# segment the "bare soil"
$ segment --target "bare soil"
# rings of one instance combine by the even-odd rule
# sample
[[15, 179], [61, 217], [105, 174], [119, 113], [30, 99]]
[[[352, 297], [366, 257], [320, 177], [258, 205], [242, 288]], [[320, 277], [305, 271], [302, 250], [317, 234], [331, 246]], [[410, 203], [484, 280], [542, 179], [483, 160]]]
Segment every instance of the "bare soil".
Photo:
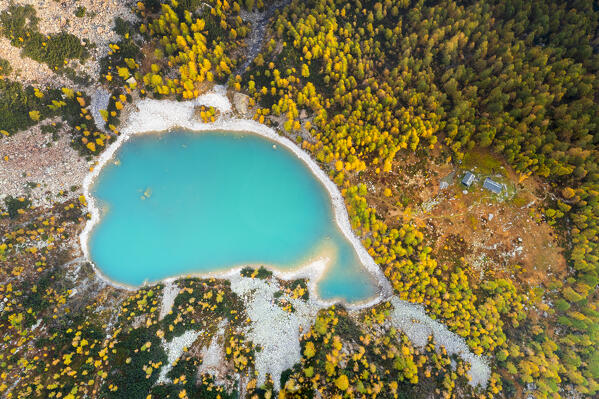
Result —
[[[398, 156], [391, 173], [368, 174], [365, 180], [369, 181], [367, 199], [369, 204], [374, 204], [378, 216], [390, 226], [397, 226], [409, 219], [426, 232], [427, 244], [433, 246], [433, 252], [441, 262], [467, 262], [473, 279], [479, 281], [491, 277], [506, 277], [531, 287], [562, 279], [566, 274], [566, 260], [553, 227], [544, 221], [540, 210], [546, 203], [550, 188], [538, 179], [530, 178], [520, 181], [520, 176], [498, 159], [488, 160], [492, 155], [482, 152], [471, 158], [493, 166], [493, 170], [482, 168], [474, 170], [479, 180], [468, 189], [460, 183], [465, 170], [454, 166], [443, 154], [433, 152], [430, 158], [404, 153]], [[507, 184], [508, 189], [502, 196], [497, 196], [482, 188], [482, 182], [488, 174]], [[382, 195], [385, 188], [390, 188], [393, 194], [390, 198]], [[439, 188], [443, 180], [450, 185], [444, 189]]]

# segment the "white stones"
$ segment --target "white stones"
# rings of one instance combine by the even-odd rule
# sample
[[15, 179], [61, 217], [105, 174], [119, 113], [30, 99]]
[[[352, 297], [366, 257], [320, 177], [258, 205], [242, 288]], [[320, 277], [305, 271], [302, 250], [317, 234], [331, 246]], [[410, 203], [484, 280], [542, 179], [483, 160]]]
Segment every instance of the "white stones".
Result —
[[106, 131], [104, 127], [105, 122], [101, 115], [100, 110], [107, 110], [109, 104], [110, 96], [110, 92], [100, 87], [93, 91], [90, 97], [91, 97], [90, 105], [91, 111], [96, 127], [102, 131]]
[[174, 338], [169, 342], [163, 342], [164, 349], [167, 354], [167, 363], [161, 368], [157, 384], [168, 382], [169, 380], [166, 376], [173, 366], [173, 364], [183, 353], [185, 348], [189, 349], [200, 334], [198, 331], [193, 330], [189, 330], [179, 336]]
[[491, 370], [485, 358], [473, 354], [469, 349], [464, 339], [456, 334], [448, 330], [446, 326], [430, 318], [426, 313], [422, 306], [400, 300], [396, 297], [392, 297], [391, 302], [394, 308], [391, 314], [391, 318], [393, 325], [405, 333], [414, 345], [421, 347], [425, 346], [430, 335], [434, 336], [436, 344], [444, 346], [449, 354], [457, 354], [465, 361], [471, 363], [471, 368], [469, 372], [470, 379], [470, 385], [474, 386], [479, 385], [485, 388], [491, 374]]
[[198, 369], [198, 375], [208, 374], [214, 377], [214, 383], [224, 385], [224, 381], [228, 374], [223, 346], [225, 322], [224, 319], [220, 324], [217, 333], [213, 336], [209, 346], [203, 348], [201, 353], [202, 361]]
[[[198, 105], [203, 105], [209, 107], [211, 106], [218, 110], [222, 113], [229, 113], [232, 109], [231, 104], [229, 100], [226, 95], [226, 89], [222, 86], [214, 86], [213, 91], [201, 95], [195, 99], [195, 103]], [[194, 101], [191, 101], [187, 103], [193, 103]]]
[[179, 292], [179, 289], [176, 282], [171, 281], [167, 281], [162, 291], [162, 297], [161, 308], [159, 316], [159, 320], [162, 320], [171, 310], [175, 300]]
[[293, 305], [294, 311], [290, 313], [284, 310], [275, 303], [273, 294], [281, 288], [276, 283], [254, 278], [246, 278], [239, 276], [231, 279], [231, 289], [243, 298], [246, 306], [246, 311], [251, 321], [246, 337], [255, 344], [260, 346], [262, 350], [255, 353], [255, 363], [258, 376], [258, 385], [265, 383], [266, 375], [270, 374], [276, 387], [279, 386], [281, 373], [301, 360], [301, 349], [299, 339], [302, 331], [308, 331], [318, 311], [321, 307], [313, 302], [290, 298], [287, 294], [282, 296]]

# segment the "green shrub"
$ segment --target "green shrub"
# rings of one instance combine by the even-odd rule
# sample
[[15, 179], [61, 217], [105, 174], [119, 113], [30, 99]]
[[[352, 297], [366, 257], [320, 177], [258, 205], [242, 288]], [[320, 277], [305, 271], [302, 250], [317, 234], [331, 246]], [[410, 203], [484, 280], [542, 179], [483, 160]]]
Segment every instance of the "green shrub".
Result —
[[0, 14], [0, 23], [2, 27], [2, 34], [11, 40], [11, 43], [16, 46], [20, 42], [19, 37], [25, 39], [27, 32], [38, 31], [38, 20], [35, 9], [31, 5], [17, 6], [12, 3], [5, 11]]
[[258, 269], [257, 277], [256, 275], [256, 277], [260, 279], [266, 279], [270, 278], [273, 274], [272, 271], [269, 270], [262, 266]]
[[40, 112], [40, 121], [56, 114], [51, 110], [45, 105], [53, 99], [59, 99], [59, 94], [55, 91], [48, 91], [42, 98], [36, 97], [34, 88], [30, 86], [24, 88], [20, 83], [4, 79], [0, 81], [0, 130], [6, 130], [10, 135], [34, 125], [38, 123], [29, 117], [29, 112], [34, 110]]
[[31, 204], [31, 200], [25, 197], [17, 198], [11, 196], [7, 196], [4, 200], [6, 208], [10, 218], [13, 219], [17, 217], [19, 210], [28, 208]]
[[273, 274], [271, 271], [261, 266], [260, 268], [256, 270], [256, 269], [249, 267], [245, 267], [240, 271], [241, 276], [246, 277], [251, 277], [256, 273], [254, 277], [257, 278], [262, 279], [266, 279], [270, 278]]
[[52, 139], [53, 141], [57, 141], [59, 137], [58, 133], [59, 131], [63, 126], [64, 125], [60, 122], [56, 123], [54, 123], [47, 125], [42, 125], [41, 127], [41, 131], [46, 134], [50, 134], [52, 135]]
[[23, 6], [19, 6], [12, 4], [9, 8], [0, 14], [1, 33], [10, 40], [12, 45], [23, 49], [22, 54], [39, 62], [45, 63], [52, 68], [57, 69], [63, 67], [68, 59], [77, 59], [84, 61], [89, 55], [87, 50], [76, 36], [63, 32], [56, 34], [46, 36], [39, 32], [38, 25], [38, 20], [35, 9], [31, 5]]
[[10, 74], [12, 72], [12, 68], [10, 64], [7, 60], [0, 58], [0, 76], [2, 76]]
[[82, 6], [78, 6], [80, 7], [77, 7], [75, 14], [76, 17], [81, 18], [85, 16], [86, 12], [86, 8]]
[[78, 38], [71, 34], [62, 32], [47, 38], [40, 34], [35, 32], [30, 35], [30, 39], [25, 41], [22, 54], [39, 62], [44, 63], [53, 68], [62, 68], [69, 59], [78, 59], [82, 61], [86, 59], [89, 55], [87, 49], [83, 46]]
[[[142, 367], [152, 362], [156, 363], [160, 362], [167, 363], [167, 357], [156, 334], [156, 328], [139, 328], [120, 335], [120, 340], [109, 355], [109, 362], [111, 366], [110, 372], [101, 389], [101, 397], [114, 399], [145, 398], [153, 385], [157, 381], [159, 372], [154, 370], [149, 379]], [[115, 391], [110, 390], [110, 385], [116, 385], [119, 389]], [[150, 342], [152, 346], [145, 346], [145, 342]]]
[[56, 71], [56, 73], [69, 79], [76, 84], [82, 86], [86, 86], [92, 84], [92, 79], [88, 74], [84, 72], [78, 73], [72, 68], [68, 66], [64, 66], [66, 67], [60, 69]]

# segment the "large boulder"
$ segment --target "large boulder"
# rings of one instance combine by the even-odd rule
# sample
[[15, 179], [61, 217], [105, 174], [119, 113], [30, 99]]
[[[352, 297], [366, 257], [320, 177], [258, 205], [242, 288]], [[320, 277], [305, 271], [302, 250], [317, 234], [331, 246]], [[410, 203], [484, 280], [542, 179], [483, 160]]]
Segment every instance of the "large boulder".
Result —
[[237, 92], [233, 94], [233, 104], [235, 108], [236, 111], [243, 116], [246, 116], [249, 112], [249, 96], [246, 95], [241, 93]]

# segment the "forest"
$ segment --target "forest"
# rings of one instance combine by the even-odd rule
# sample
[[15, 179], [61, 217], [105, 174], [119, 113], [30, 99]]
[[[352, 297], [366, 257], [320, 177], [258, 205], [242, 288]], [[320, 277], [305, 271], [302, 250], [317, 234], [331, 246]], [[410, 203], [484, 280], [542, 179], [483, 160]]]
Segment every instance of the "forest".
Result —
[[[101, 133], [89, 122], [86, 96], [66, 88], [61, 92], [0, 80], [0, 91], [13, 100], [0, 103], [0, 117], [15, 107], [24, 110], [18, 118], [2, 118], [0, 129], [7, 136], [57, 114], [60, 107], [72, 109], [73, 142], [87, 155], [98, 155], [118, 133], [120, 111], [137, 97], [195, 99], [215, 82], [249, 95], [254, 119], [277, 128], [309, 152], [342, 190], [355, 232], [392, 284], [398, 298], [424, 305], [428, 313], [465, 339], [472, 352], [488, 356], [494, 374], [485, 390], [467, 385], [467, 364], [450, 357], [431, 340], [423, 351], [413, 346], [404, 334], [388, 325], [390, 303], [382, 303], [362, 313], [358, 324], [340, 305], [321, 311], [312, 328], [302, 336], [302, 361], [286, 373], [280, 387], [248, 385], [248, 397], [270, 398], [280, 388], [280, 397], [312, 397], [317, 390], [326, 397], [518, 397], [553, 398], [577, 396], [594, 397], [599, 393], [599, 239], [599, 96], [599, 11], [591, 0], [559, 1], [293, 0], [273, 13], [260, 53], [241, 71], [252, 26], [244, 16], [250, 11], [263, 12], [277, 3], [272, 1], [184, 0], [144, 0], [134, 6], [139, 23], [118, 23], [120, 40], [112, 44], [110, 54], [102, 60], [101, 83], [112, 92], [110, 106], [104, 115], [110, 134]], [[566, 280], [549, 280], [537, 287], [503, 276], [478, 281], [467, 261], [443, 262], [432, 249], [423, 230], [408, 218], [389, 225], [367, 199], [368, 176], [390, 174], [410, 153], [427, 160], [435, 150], [457, 166], [472, 149], [486, 149], [507, 162], [521, 179], [540, 179], [552, 194], [544, 206], [544, 217], [565, 244], [568, 272]], [[180, 325], [200, 324], [205, 314], [189, 310], [187, 290], [200, 292], [209, 308], [234, 325], [240, 302], [223, 282], [188, 280], [176, 301], [177, 312], [160, 322], [155, 318], [158, 286], [138, 291], [123, 303], [110, 339], [99, 338], [108, 326], [89, 325], [92, 303], [78, 315], [64, 315], [72, 331], [56, 331], [48, 342], [37, 342], [57, 364], [42, 367], [43, 361], [20, 366], [29, 370], [12, 397], [75, 397], [79, 393], [121, 398], [129, 375], [140, 383], [138, 397], [228, 397], [233, 394], [214, 387], [211, 377], [193, 375], [198, 359], [184, 358], [173, 370], [181, 375], [172, 386], [154, 385], [156, 365], [166, 358], [157, 347], [157, 338]], [[0, 246], [2, 275], [14, 274], [19, 243], [42, 239], [34, 232], [16, 228], [4, 234]], [[250, 373], [254, 346], [231, 329], [227, 331], [228, 358], [239, 373]], [[20, 304], [0, 317], [0, 332], [27, 340], [28, 305]], [[46, 314], [60, 301], [59, 288], [45, 288], [38, 314]], [[0, 358], [4, 379], [14, 371], [19, 357]], [[9, 24], [0, 16], [4, 36], [20, 33], [24, 24]], [[36, 212], [26, 207], [5, 217], [24, 218]], [[129, 317], [145, 313], [143, 326], [134, 327]], [[64, 221], [71, 228], [85, 219], [82, 213]], [[86, 57], [85, 49], [77, 49], [60, 59]], [[83, 201], [57, 214], [81, 212]], [[68, 364], [89, 366], [84, 375]], [[52, 384], [42, 375], [50, 370], [55, 373]], [[148, 342], [141, 348], [132, 348], [140, 339]], [[39, 252], [26, 255], [40, 263]], [[205, 122], [215, 117], [203, 109]]]

